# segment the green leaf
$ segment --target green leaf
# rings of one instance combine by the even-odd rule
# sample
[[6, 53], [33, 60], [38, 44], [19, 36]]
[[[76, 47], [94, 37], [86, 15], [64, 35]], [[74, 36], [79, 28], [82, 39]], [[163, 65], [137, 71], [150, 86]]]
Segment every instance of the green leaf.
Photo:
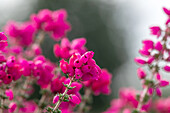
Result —
[[132, 113], [139, 113], [139, 111], [135, 110], [134, 109]]
[[144, 104], [145, 103], [148, 102], [149, 98], [150, 99], [149, 95], [146, 94], [143, 99]]

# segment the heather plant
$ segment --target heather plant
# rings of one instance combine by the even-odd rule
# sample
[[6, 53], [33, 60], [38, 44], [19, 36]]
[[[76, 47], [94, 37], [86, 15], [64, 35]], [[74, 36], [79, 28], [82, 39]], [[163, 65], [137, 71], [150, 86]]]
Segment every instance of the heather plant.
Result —
[[[106, 69], [101, 69], [97, 64], [94, 58], [95, 53], [93, 51], [89, 51], [86, 45], [87, 41], [86, 38], [77, 38], [71, 41], [67, 38], [67, 34], [71, 29], [71, 25], [67, 20], [67, 12], [63, 9], [53, 11], [46, 9], [42, 9], [36, 14], [32, 14], [27, 22], [21, 22], [9, 21], [4, 27], [4, 32], [0, 32], [0, 107], [1, 113], [12, 113], [10, 112], [19, 113], [85, 113], [90, 112], [91, 108], [92, 95], [97, 96], [101, 94], [107, 95], [111, 94], [111, 87], [110, 89], [112, 74]], [[169, 85], [169, 81], [162, 78], [161, 69], [167, 72], [170, 72], [170, 67], [169, 63], [170, 59], [170, 43], [169, 39], [170, 35], [170, 30], [169, 26], [170, 18], [170, 10], [163, 8], [164, 12], [168, 15], [168, 19], [166, 23], [166, 29], [164, 30], [157, 26], [151, 27], [151, 34], [157, 36], [156, 40], [149, 39], [142, 41], [143, 47], [138, 52], [143, 56], [135, 58], [135, 62], [140, 66], [137, 70], [137, 74], [142, 84], [143, 91], [138, 91], [132, 88], [122, 88], [119, 93], [119, 99], [114, 99], [111, 103], [111, 107], [102, 113], [131, 113], [131, 112], [135, 113], [148, 112], [153, 109], [161, 113], [169, 113], [170, 111], [167, 105], [169, 102], [169, 98], [163, 99], [153, 100], [152, 97], [155, 92], [160, 98], [162, 95], [161, 88]], [[58, 62], [53, 62], [48, 58], [43, 55], [42, 43], [43, 45], [45, 38], [51, 38], [55, 43], [52, 50]], [[35, 92], [39, 94], [40, 98], [31, 97]], [[40, 86], [40, 91], [38, 93], [35, 89], [35, 85]], [[146, 73], [145, 68], [147, 67], [150, 73]]]

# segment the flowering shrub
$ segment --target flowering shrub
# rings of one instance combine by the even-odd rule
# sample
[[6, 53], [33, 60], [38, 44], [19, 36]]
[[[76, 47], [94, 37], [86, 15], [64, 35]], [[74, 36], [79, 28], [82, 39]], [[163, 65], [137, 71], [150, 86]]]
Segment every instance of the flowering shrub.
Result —
[[[20, 22], [11, 21], [7, 23], [4, 28], [4, 32], [0, 32], [0, 102], [0, 109], [2, 113], [9, 113], [13, 112], [20, 113], [73, 113], [82, 113], [89, 112], [90, 108], [89, 98], [92, 94], [96, 96], [101, 94], [108, 95], [112, 92], [110, 87], [112, 76], [106, 69], [101, 69], [97, 64], [93, 57], [95, 55], [93, 51], [89, 51], [85, 46], [87, 42], [85, 38], [78, 38], [71, 41], [66, 37], [67, 32], [71, 30], [71, 26], [67, 19], [67, 12], [63, 9], [52, 11], [47, 9], [43, 9], [36, 14], [32, 14], [27, 22], [19, 23]], [[119, 99], [116, 99], [111, 102], [111, 107], [102, 113], [128, 113], [135, 112], [133, 113], [147, 112], [153, 109], [161, 113], [170, 113], [168, 105], [170, 99], [161, 99], [154, 101], [152, 98], [154, 91], [159, 97], [162, 95], [161, 88], [169, 85], [169, 81], [162, 78], [160, 69], [170, 73], [170, 67], [169, 63], [170, 59], [170, 43], [169, 39], [170, 35], [170, 29], [169, 25], [170, 21], [170, 10], [163, 8], [164, 12], [168, 15], [168, 19], [166, 23], [166, 31], [157, 26], [150, 27], [151, 34], [156, 36], [158, 40], [154, 41], [149, 39], [143, 41], [143, 48], [138, 51], [143, 56], [135, 58], [135, 62], [141, 66], [137, 70], [137, 74], [142, 83], [143, 92], [130, 88], [121, 88], [119, 95]], [[53, 52], [58, 60], [57, 62], [52, 62], [42, 54], [42, 50], [41, 45], [46, 37], [47, 33], [50, 38], [56, 42], [53, 48]], [[41, 99], [31, 98], [31, 95], [35, 92], [34, 87], [36, 83], [40, 88]], [[144, 66], [149, 68], [150, 74], [145, 72]], [[159, 65], [161, 61], [164, 65]], [[83, 93], [80, 93], [81, 88]], [[6, 41], [8, 36], [8, 42]], [[7, 34], [7, 37], [4, 35]]]

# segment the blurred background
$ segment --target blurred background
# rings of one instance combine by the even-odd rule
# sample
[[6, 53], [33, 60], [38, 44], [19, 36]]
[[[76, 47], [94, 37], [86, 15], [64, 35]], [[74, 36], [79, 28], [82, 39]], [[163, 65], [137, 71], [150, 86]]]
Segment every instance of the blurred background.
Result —
[[[83, 37], [87, 38], [87, 49], [95, 51], [95, 58], [97, 62], [102, 68], [106, 68], [113, 74], [112, 83], [112, 94], [109, 96], [104, 96], [102, 95], [94, 98], [94, 101], [92, 113], [97, 113], [105, 110], [110, 104], [111, 99], [118, 97], [119, 88], [124, 87], [133, 87], [139, 89], [141, 89], [139, 80], [136, 75], [136, 70], [138, 66], [133, 61], [134, 57], [139, 56], [138, 51], [142, 45], [141, 40], [152, 37], [149, 32], [149, 27], [153, 25], [159, 25], [164, 28], [164, 24], [166, 20], [166, 16], [162, 10], [162, 6], [170, 8], [170, 0], [146, 0], [148, 1], [140, 0], [1, 0], [0, 7], [0, 25], [1, 31], [6, 22], [10, 20], [21, 21], [25, 21], [29, 19], [29, 15], [33, 13], [37, 13], [41, 9], [47, 8], [53, 10], [64, 8], [68, 11], [68, 19], [72, 26], [72, 31], [68, 34], [68, 38], [71, 40], [75, 38]], [[47, 39], [47, 43], [43, 46], [45, 50], [43, 54], [48, 57], [53, 61], [56, 61], [52, 50], [54, 42]]]

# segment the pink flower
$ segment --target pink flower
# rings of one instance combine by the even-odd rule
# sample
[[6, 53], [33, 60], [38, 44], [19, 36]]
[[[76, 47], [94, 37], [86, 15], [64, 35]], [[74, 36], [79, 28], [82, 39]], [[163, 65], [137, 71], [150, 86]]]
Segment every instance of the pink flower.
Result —
[[166, 9], [168, 8], [163, 7], [164, 12], [169, 16], [170, 16], [170, 10]]
[[15, 102], [11, 102], [9, 106], [9, 112], [14, 112], [17, 107], [16, 103]]
[[146, 63], [146, 61], [141, 58], [138, 58], [138, 57], [134, 59], [135, 62], [141, 65], [147, 64]]
[[55, 95], [57, 96], [54, 96], [53, 100], [53, 104], [56, 104], [54, 103], [58, 102], [59, 99], [59, 95]]
[[55, 78], [53, 81], [52, 79], [51, 86], [51, 90], [54, 94], [58, 93], [62, 93], [63, 90], [62, 90], [64, 86], [63, 87], [63, 83], [66, 79], [66, 77], [59, 77]]
[[80, 104], [81, 101], [79, 97], [75, 95], [71, 95], [69, 99], [69, 101], [73, 103], [74, 104]]
[[156, 88], [156, 93], [160, 98], [162, 95], [162, 90], [161, 92], [160, 88]]
[[158, 26], [152, 26], [154, 27], [150, 27], [151, 33], [152, 35], [156, 35], [158, 38], [161, 34], [161, 28]]
[[142, 68], [138, 68], [137, 71], [138, 76], [140, 79], [144, 79], [146, 77], [146, 73], [145, 72]]
[[155, 45], [155, 49], [159, 51], [161, 51], [163, 48], [163, 44], [162, 46], [161, 42], [158, 41]]
[[153, 41], [151, 40], [143, 40], [142, 42], [144, 46], [143, 49], [146, 50], [153, 49], [154, 45]]
[[165, 80], [161, 80], [159, 84], [160, 87], [164, 87], [170, 84], [169, 83], [169, 82]]
[[1, 33], [0, 31], [0, 50], [3, 50], [7, 45], [8, 47], [8, 44], [6, 40], [7, 40], [7, 38], [2, 31]]
[[165, 67], [164, 65], [164, 70], [168, 72], [170, 72], [170, 66], [166, 65]]
[[13, 100], [14, 97], [13, 92], [11, 89], [9, 89], [5, 91], [6, 96], [9, 97], [9, 100]]

